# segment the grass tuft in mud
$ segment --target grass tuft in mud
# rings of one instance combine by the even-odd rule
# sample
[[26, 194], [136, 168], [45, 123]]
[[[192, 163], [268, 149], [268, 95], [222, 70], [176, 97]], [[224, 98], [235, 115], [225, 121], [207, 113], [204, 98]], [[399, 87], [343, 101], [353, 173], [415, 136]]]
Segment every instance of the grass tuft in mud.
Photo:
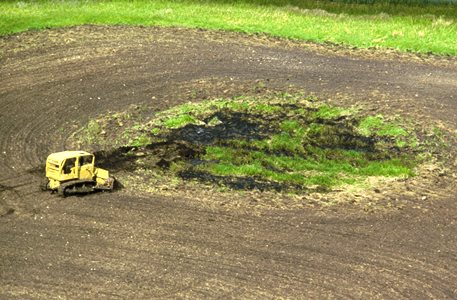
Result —
[[[156, 174], [165, 181], [171, 178], [194, 181], [237, 189], [253, 189], [297, 193], [310, 191], [324, 192], [350, 185], [363, 185], [367, 180], [379, 177], [400, 178], [412, 177], [421, 157], [418, 136], [399, 120], [392, 120], [380, 115], [366, 115], [360, 109], [335, 107], [321, 102], [314, 98], [296, 94], [276, 93], [260, 97], [241, 97], [230, 99], [220, 99], [186, 104], [144, 117], [140, 120], [122, 118], [117, 114], [115, 120], [109, 116], [97, 121], [97, 132], [105, 132], [98, 141], [99, 145], [123, 146], [116, 153], [119, 164], [128, 159], [130, 169]], [[92, 136], [95, 121], [91, 121], [87, 127], [78, 134], [82, 139], [97, 145]], [[124, 133], [119, 133], [119, 127], [109, 133], [107, 129], [112, 128], [113, 122], [121, 122]]]

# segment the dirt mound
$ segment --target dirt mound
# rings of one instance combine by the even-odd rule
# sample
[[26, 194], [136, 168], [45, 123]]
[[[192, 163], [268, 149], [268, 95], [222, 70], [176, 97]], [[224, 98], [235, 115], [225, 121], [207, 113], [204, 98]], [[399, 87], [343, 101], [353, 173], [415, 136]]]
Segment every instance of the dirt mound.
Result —
[[[245, 190], [269, 190], [306, 193], [313, 191], [330, 191], [334, 187], [362, 182], [367, 177], [381, 176], [405, 179], [413, 175], [413, 170], [420, 161], [419, 156], [434, 151], [446, 151], [442, 148], [430, 148], [434, 141], [431, 137], [421, 142], [414, 131], [409, 131], [393, 121], [387, 121], [381, 116], [363, 116], [354, 108], [339, 108], [316, 102], [314, 96], [308, 99], [301, 94], [283, 97], [277, 93], [267, 96], [207, 101], [196, 104], [185, 104], [151, 116], [149, 120], [137, 121], [129, 112], [130, 125], [123, 124], [124, 129], [114, 125], [113, 116], [104, 116], [99, 120], [95, 120], [99, 131], [105, 133], [106, 138], [93, 136], [93, 121], [75, 135], [80, 138], [74, 142], [83, 146], [86, 140], [112, 149], [125, 135], [125, 131], [129, 133], [128, 145], [117, 149], [110, 155], [103, 155], [102, 163], [111, 162], [108, 166], [121, 171], [123, 166], [138, 173], [156, 170], [172, 181], [176, 176], [186, 180], [193, 180]], [[121, 117], [117, 112], [115, 118]], [[92, 146], [86, 142], [86, 147]]]

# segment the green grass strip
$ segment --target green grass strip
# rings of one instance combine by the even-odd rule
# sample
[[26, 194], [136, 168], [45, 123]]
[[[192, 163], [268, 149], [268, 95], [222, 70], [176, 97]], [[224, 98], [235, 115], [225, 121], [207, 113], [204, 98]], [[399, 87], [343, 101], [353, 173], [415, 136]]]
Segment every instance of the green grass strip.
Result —
[[440, 54], [457, 55], [457, 14], [455, 4], [439, 5], [426, 5], [420, 1], [413, 1], [412, 4], [394, 5], [382, 1], [378, 4], [361, 4], [324, 1], [191, 1], [139, 1], [58, 1], [45, 0], [41, 1], [1, 1], [0, 6], [0, 36], [32, 29], [38, 29], [86, 24], [110, 24], [161, 26], [178, 26], [255, 33], [261, 32], [280, 37], [319, 42], [327, 41], [365, 48], [371, 47], [394, 48], [402, 51], [429, 52]]
[[400, 177], [403, 176], [412, 176], [413, 174], [411, 167], [400, 159], [392, 159], [377, 161], [371, 161], [364, 159], [360, 153], [354, 153], [354, 151], [342, 151], [341, 159], [337, 160], [328, 159], [324, 157], [317, 158], [307, 157], [276, 155], [268, 154], [258, 151], [247, 151], [240, 149], [235, 149], [228, 147], [207, 147], [204, 159], [210, 161], [201, 168], [213, 174], [221, 176], [237, 176], [245, 177], [254, 176], [268, 180], [291, 184], [296, 184], [304, 186], [313, 185], [317, 185], [325, 187], [330, 187], [356, 181], [367, 176]]

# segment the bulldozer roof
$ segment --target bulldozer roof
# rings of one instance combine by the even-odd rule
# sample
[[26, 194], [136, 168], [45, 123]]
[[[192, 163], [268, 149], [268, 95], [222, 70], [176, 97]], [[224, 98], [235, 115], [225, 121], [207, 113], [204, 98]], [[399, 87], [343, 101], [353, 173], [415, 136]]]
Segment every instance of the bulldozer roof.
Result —
[[50, 154], [47, 159], [48, 161], [59, 162], [59, 163], [63, 161], [68, 158], [70, 158], [87, 155], [91, 155], [93, 154], [83, 151], [61, 151], [63, 152], [58, 152]]

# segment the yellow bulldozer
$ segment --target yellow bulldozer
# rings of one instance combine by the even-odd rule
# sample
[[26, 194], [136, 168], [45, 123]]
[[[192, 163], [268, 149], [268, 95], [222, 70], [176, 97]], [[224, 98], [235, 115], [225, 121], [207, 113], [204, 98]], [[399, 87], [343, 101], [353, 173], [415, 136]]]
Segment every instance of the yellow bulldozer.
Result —
[[50, 154], [47, 158], [46, 163], [46, 177], [41, 186], [42, 190], [46, 190], [57, 191], [60, 196], [64, 197], [68, 195], [75, 194], [87, 193], [99, 190], [112, 191], [115, 179], [111, 177], [108, 171], [95, 166], [95, 158], [93, 154], [83, 151], [64, 151]]

